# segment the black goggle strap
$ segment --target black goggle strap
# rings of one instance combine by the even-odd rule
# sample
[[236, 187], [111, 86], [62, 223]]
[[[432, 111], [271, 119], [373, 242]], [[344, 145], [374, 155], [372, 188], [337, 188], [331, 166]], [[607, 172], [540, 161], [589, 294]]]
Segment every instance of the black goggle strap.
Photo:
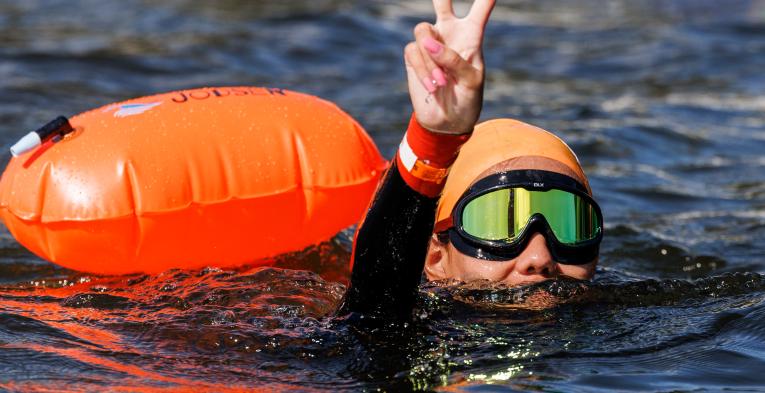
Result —
[[591, 200], [585, 187], [573, 178], [554, 172], [539, 170], [512, 170], [514, 171], [499, 172], [488, 176], [480, 180], [470, 187], [461, 197], [459, 201], [464, 201], [468, 199], [472, 196], [479, 193], [485, 193], [486, 190], [504, 188], [515, 186], [521, 186], [526, 189], [533, 190], [544, 191], [552, 189], [558, 189], [566, 191], [574, 191], [575, 193], [582, 194]]

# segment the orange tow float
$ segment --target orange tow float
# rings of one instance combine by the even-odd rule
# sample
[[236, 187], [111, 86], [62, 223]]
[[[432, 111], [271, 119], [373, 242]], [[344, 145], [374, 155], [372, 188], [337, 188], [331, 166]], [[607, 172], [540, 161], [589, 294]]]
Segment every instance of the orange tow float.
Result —
[[307, 95], [280, 89], [249, 87], [223, 87], [187, 90], [129, 100], [86, 112], [68, 120], [72, 131], [56, 142], [50, 141], [11, 160], [0, 181], [0, 216], [15, 238], [38, 256], [68, 268], [100, 274], [155, 273], [172, 268], [233, 267], [318, 243], [361, 218], [385, 164], [373, 142], [358, 123], [332, 103]]

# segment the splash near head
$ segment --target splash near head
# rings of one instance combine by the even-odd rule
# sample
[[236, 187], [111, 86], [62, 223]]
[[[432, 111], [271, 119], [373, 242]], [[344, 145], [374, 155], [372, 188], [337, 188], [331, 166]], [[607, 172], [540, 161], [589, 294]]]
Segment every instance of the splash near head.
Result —
[[[473, 134], [466, 144], [462, 146], [458, 158], [452, 166], [437, 208], [436, 223], [446, 220], [451, 214], [454, 207], [461, 196], [478, 177], [492, 167], [510, 160], [528, 158], [526, 168], [523, 164], [512, 169], [554, 169], [577, 179], [589, 190], [587, 179], [575, 154], [562, 140], [553, 134], [540, 128], [513, 119], [498, 119], [485, 122], [476, 126]], [[540, 168], [533, 164], [534, 160], [552, 163], [558, 168]]]
[[73, 131], [56, 141], [51, 139], [11, 160], [0, 182], [0, 215], [15, 238], [38, 256], [71, 269], [104, 274], [163, 271], [171, 268], [228, 267], [241, 265], [320, 242], [361, 218], [385, 164], [374, 144], [358, 123], [332, 103], [308, 95], [277, 89], [246, 87], [226, 87], [188, 90], [135, 99], [86, 112], [68, 119]]

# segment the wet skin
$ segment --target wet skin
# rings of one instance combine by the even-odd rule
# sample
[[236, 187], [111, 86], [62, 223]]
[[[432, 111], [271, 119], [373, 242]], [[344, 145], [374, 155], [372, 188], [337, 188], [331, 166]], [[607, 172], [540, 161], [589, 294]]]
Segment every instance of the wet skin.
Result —
[[[554, 260], [541, 233], [534, 233], [526, 247], [518, 257], [504, 261], [487, 261], [471, 257], [461, 253], [451, 243], [439, 241], [435, 233], [431, 238], [425, 265], [425, 272], [428, 280], [454, 279], [467, 282], [468, 281], [484, 279], [513, 286], [553, 279], [563, 276], [584, 280], [590, 278], [594, 275], [597, 259], [583, 265], [568, 265], [559, 263]], [[502, 171], [526, 169], [534, 169], [552, 171], [574, 178], [586, 185], [587, 183], [568, 167], [556, 161], [541, 157], [526, 156], [505, 161], [491, 167], [478, 176], [477, 181], [491, 174]]]

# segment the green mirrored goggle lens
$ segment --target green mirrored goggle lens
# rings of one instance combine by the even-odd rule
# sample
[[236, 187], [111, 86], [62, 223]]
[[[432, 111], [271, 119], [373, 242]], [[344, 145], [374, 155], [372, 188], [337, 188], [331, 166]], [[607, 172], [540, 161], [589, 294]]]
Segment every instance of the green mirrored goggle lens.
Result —
[[565, 244], [574, 244], [593, 239], [599, 234], [602, 224], [598, 218], [595, 208], [585, 199], [575, 194], [565, 191], [554, 189], [543, 191], [528, 190], [519, 187], [496, 190], [477, 197], [466, 204], [462, 213], [462, 229], [470, 235], [484, 240], [505, 241], [512, 242], [519, 236], [533, 215], [538, 213], [544, 216], [558, 241]]

